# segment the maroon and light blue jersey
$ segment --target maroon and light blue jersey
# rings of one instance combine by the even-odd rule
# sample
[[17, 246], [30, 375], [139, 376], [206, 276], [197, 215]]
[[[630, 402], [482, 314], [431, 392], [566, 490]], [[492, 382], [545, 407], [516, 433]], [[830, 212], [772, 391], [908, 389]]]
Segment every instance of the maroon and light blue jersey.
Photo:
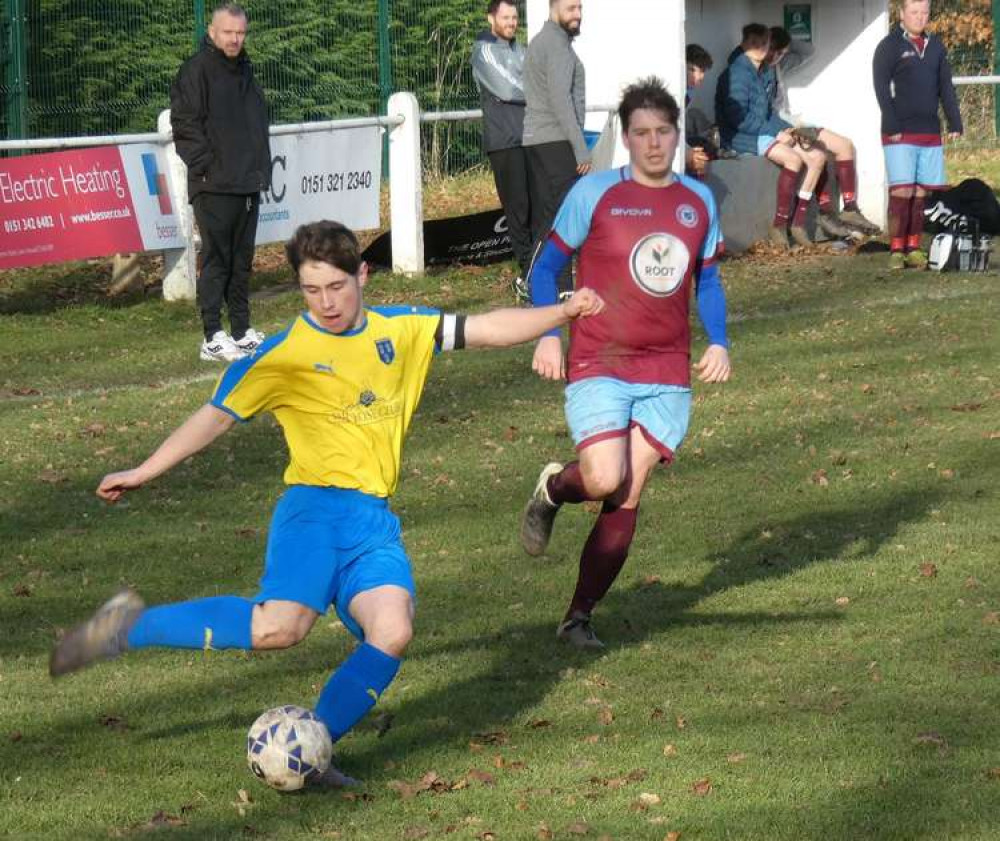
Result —
[[555, 302], [555, 276], [575, 252], [578, 257], [576, 286], [593, 288], [607, 304], [599, 316], [576, 320], [571, 326], [567, 375], [571, 383], [589, 377], [610, 376], [627, 382], [690, 385], [690, 341], [689, 308], [692, 286], [696, 288], [700, 315], [711, 343], [725, 345], [725, 301], [715, 261], [724, 246], [716, 206], [710, 190], [697, 180], [679, 175], [666, 187], [648, 187], [633, 180], [629, 167], [591, 174], [579, 180], [567, 196], [531, 275], [533, 303], [540, 305]]

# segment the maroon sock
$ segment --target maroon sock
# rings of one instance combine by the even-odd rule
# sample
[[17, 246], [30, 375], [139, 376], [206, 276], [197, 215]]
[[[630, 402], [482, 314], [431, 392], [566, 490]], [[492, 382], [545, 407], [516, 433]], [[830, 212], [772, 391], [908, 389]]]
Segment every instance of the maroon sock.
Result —
[[910, 197], [902, 197], [889, 194], [888, 224], [890, 239], [890, 248], [892, 252], [900, 252], [904, 250], [910, 217]]
[[574, 595], [567, 614], [567, 619], [575, 610], [589, 614], [598, 601], [607, 593], [625, 563], [635, 531], [638, 509], [617, 508], [606, 502], [586, 542], [581, 555], [578, 578]]
[[592, 499], [587, 493], [584, 483], [579, 462], [575, 461], [565, 465], [561, 471], [548, 479], [546, 487], [551, 501], [558, 505], [566, 503], [578, 503]]
[[817, 198], [818, 207], [820, 212], [826, 214], [832, 212], [832, 198], [829, 187], [829, 175], [828, 168], [824, 166], [817, 181], [814, 192]]
[[807, 212], [812, 199], [811, 194], [807, 197], [800, 193], [797, 197], [797, 203], [794, 215], [791, 223], [793, 227], [805, 227]]
[[776, 209], [773, 223], [774, 227], [783, 227], [788, 224], [792, 211], [792, 204], [795, 198], [798, 173], [782, 167], [777, 184], [776, 199]]
[[838, 185], [843, 202], [844, 211], [857, 211], [856, 195], [857, 187], [857, 179], [855, 161], [851, 159], [842, 161], [836, 161], [835, 165]]
[[908, 232], [905, 249], [907, 252], [919, 249], [921, 244], [921, 236], [923, 231], [924, 223], [923, 212], [925, 204], [925, 200], [924, 196], [914, 196], [910, 203], [909, 210], [909, 217]]

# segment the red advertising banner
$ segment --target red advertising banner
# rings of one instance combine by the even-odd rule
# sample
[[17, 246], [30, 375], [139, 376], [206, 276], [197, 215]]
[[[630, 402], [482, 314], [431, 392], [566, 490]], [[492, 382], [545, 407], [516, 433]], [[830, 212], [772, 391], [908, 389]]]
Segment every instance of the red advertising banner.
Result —
[[0, 269], [61, 262], [105, 255], [175, 247], [181, 247], [180, 232], [171, 207], [160, 150], [152, 145], [141, 147], [103, 147], [35, 155], [0, 160]]

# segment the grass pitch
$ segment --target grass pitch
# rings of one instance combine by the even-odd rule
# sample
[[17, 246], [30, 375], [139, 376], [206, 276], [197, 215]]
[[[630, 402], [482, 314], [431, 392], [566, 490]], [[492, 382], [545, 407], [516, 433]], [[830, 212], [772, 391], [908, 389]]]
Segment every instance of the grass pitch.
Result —
[[[995, 839], [1000, 796], [1000, 572], [1000, 438], [997, 276], [886, 273], [883, 258], [813, 256], [774, 261], [750, 258], [725, 263], [735, 374], [726, 387], [698, 387], [691, 433], [674, 467], [656, 473], [644, 501], [630, 561], [595, 619], [608, 650], [596, 656], [568, 650], [553, 640], [592, 516], [580, 507], [561, 512], [549, 556], [530, 560], [516, 544], [518, 514], [542, 463], [571, 457], [558, 388], [532, 376], [529, 349], [445, 354], [437, 362], [408, 444], [396, 503], [420, 589], [417, 635], [399, 677], [373, 716], [338, 745], [339, 764], [366, 784], [355, 792], [283, 796], [260, 785], [244, 766], [244, 731], [262, 709], [284, 703], [311, 705], [321, 684], [354, 643], [331, 614], [298, 649], [273, 653], [141, 652], [54, 683], [45, 668], [56, 630], [80, 620], [124, 582], [152, 602], [254, 589], [286, 453], [278, 430], [268, 418], [246, 425], [117, 507], [101, 505], [92, 491], [105, 471], [131, 466], [206, 398], [218, 369], [197, 361], [198, 325], [194, 308], [144, 300], [128, 306], [75, 305], [3, 317], [0, 343], [0, 835], [19, 838], [167, 837], [171, 838], [508, 839]], [[503, 270], [476, 270], [411, 281], [380, 274], [368, 285], [370, 303], [407, 300], [464, 312], [508, 302]], [[255, 321], [270, 333], [300, 310], [291, 291], [255, 301]]]

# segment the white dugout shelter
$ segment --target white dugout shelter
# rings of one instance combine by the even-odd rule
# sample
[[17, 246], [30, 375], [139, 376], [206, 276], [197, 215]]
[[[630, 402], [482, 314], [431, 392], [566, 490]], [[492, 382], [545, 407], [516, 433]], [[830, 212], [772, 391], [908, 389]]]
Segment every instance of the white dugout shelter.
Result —
[[[660, 75], [682, 105], [686, 86], [685, 43], [698, 43], [710, 52], [715, 63], [703, 86], [693, 95], [693, 104], [713, 116], [715, 83], [732, 49], [740, 43], [742, 27], [748, 22], [785, 26], [794, 20], [793, 36], [809, 36], [815, 52], [811, 62], [787, 79], [790, 105], [800, 124], [826, 127], [853, 139], [857, 149], [859, 203], [864, 214], [876, 221], [886, 218], [886, 180], [880, 136], [880, 118], [871, 78], [871, 60], [878, 43], [890, 29], [889, 0], [814, 0], [810, 3], [787, 3], [769, 0], [584, 0], [581, 34], [574, 45], [585, 66], [588, 104], [617, 102], [623, 87], [643, 75]], [[527, 0], [529, 38], [535, 34], [549, 15], [548, 0]], [[625, 162], [624, 149], [618, 148], [615, 164]]]

